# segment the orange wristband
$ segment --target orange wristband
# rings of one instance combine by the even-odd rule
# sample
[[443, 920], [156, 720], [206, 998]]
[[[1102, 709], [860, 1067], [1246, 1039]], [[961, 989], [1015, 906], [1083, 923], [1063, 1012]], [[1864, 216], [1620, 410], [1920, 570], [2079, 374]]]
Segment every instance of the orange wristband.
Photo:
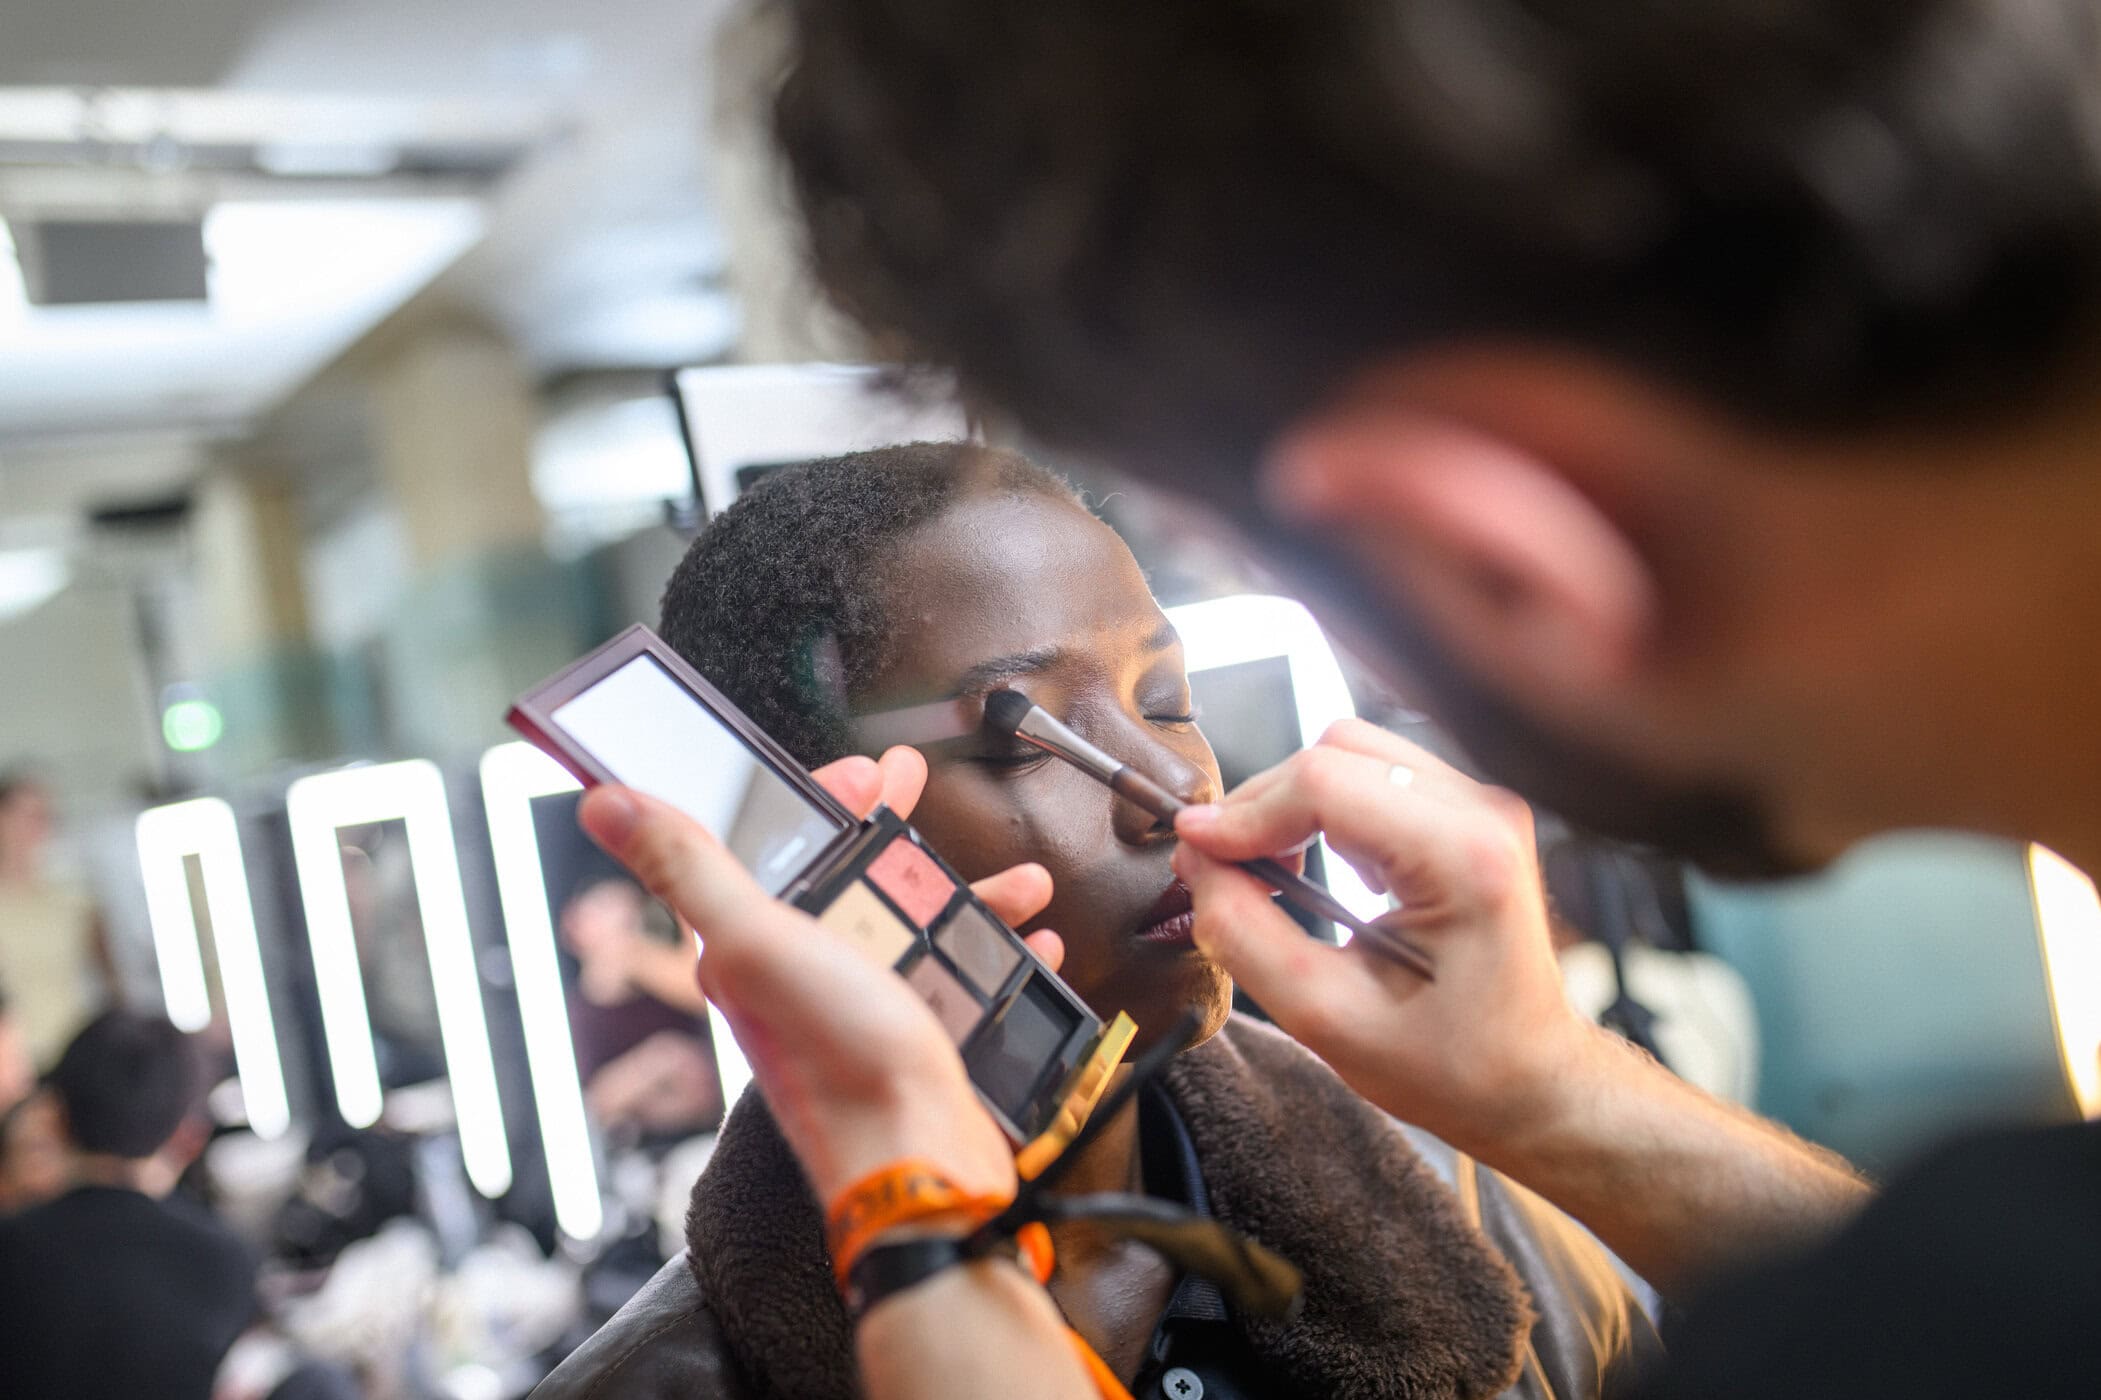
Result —
[[[840, 1289], [844, 1292], [855, 1262], [880, 1234], [899, 1225], [948, 1218], [972, 1228], [997, 1215], [1009, 1202], [992, 1196], [963, 1193], [938, 1168], [923, 1160], [907, 1159], [871, 1173], [840, 1194], [827, 1214], [827, 1236]], [[1039, 1285], [1047, 1285], [1056, 1263], [1048, 1227], [1037, 1221], [1022, 1226], [1015, 1237], [1019, 1260]], [[1079, 1332], [1067, 1327], [1067, 1336], [1102, 1400], [1132, 1400], [1127, 1389]]]
[[839, 1194], [827, 1213], [827, 1243], [834, 1264], [835, 1276], [842, 1290], [856, 1260], [876, 1237], [900, 1225], [947, 1220], [971, 1229], [998, 1214], [1012, 1199], [966, 1193], [957, 1188], [938, 1167], [922, 1159], [908, 1159], [874, 1171]]
[[1047, 1226], [1040, 1222], [1029, 1222], [1017, 1231], [1015, 1238], [1021, 1262], [1037, 1283], [1047, 1286], [1055, 1267], [1055, 1258], [1052, 1241]]
[[1067, 1333], [1101, 1400], [1132, 1400], [1130, 1392], [1089, 1343], [1075, 1330], [1068, 1327]]

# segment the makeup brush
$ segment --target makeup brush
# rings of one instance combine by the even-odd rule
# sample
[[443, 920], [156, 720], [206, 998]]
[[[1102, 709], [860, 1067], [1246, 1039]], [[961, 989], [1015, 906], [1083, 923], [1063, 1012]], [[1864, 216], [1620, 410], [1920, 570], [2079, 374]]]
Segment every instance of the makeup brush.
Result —
[[[1178, 812], [1189, 805], [1133, 766], [1123, 763], [1090, 744], [1019, 691], [1001, 688], [986, 696], [983, 722], [988, 731], [1011, 737], [1068, 762], [1155, 817], [1171, 823]], [[1267, 857], [1237, 862], [1240, 867], [1279, 890], [1284, 898], [1299, 908], [1342, 925], [1372, 948], [1430, 982], [1435, 978], [1429, 954], [1403, 936], [1360, 919], [1327, 890], [1277, 861]]]

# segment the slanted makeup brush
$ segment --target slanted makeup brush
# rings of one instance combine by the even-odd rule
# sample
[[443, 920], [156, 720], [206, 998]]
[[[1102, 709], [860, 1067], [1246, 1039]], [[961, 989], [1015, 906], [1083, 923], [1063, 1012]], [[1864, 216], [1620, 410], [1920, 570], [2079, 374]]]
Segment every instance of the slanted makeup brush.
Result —
[[[989, 731], [1011, 737], [1068, 762], [1155, 817], [1170, 822], [1187, 804], [1143, 773], [1094, 747], [1019, 691], [1001, 688], [986, 696], [983, 722]], [[1237, 862], [1241, 868], [1279, 890], [1284, 898], [1299, 908], [1342, 925], [1372, 948], [1428, 981], [1435, 981], [1430, 955], [1403, 936], [1360, 919], [1327, 890], [1277, 861], [1267, 857]]]

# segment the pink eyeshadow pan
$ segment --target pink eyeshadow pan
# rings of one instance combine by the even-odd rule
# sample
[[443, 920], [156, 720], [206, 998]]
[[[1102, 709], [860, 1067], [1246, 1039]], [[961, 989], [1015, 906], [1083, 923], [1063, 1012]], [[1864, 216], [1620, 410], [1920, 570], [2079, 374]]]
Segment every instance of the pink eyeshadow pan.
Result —
[[866, 875], [909, 917], [922, 927], [928, 926], [948, 904], [954, 892], [954, 883], [928, 856], [910, 841], [902, 838], [894, 841], [867, 866]]

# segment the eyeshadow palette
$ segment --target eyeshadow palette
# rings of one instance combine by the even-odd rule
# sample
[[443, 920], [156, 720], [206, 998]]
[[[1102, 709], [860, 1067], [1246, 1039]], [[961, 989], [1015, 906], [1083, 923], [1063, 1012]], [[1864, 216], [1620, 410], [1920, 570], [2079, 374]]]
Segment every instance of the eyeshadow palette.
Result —
[[587, 784], [617, 781], [685, 810], [740, 857], [767, 891], [797, 906], [905, 977], [955, 1042], [981, 1098], [1014, 1143], [1022, 1175], [1031, 1176], [1078, 1132], [1135, 1034], [1135, 1024], [1121, 1012], [1107, 1026], [983, 904], [907, 823], [885, 807], [858, 821], [793, 758], [645, 627], [631, 628], [518, 700], [508, 721]]

